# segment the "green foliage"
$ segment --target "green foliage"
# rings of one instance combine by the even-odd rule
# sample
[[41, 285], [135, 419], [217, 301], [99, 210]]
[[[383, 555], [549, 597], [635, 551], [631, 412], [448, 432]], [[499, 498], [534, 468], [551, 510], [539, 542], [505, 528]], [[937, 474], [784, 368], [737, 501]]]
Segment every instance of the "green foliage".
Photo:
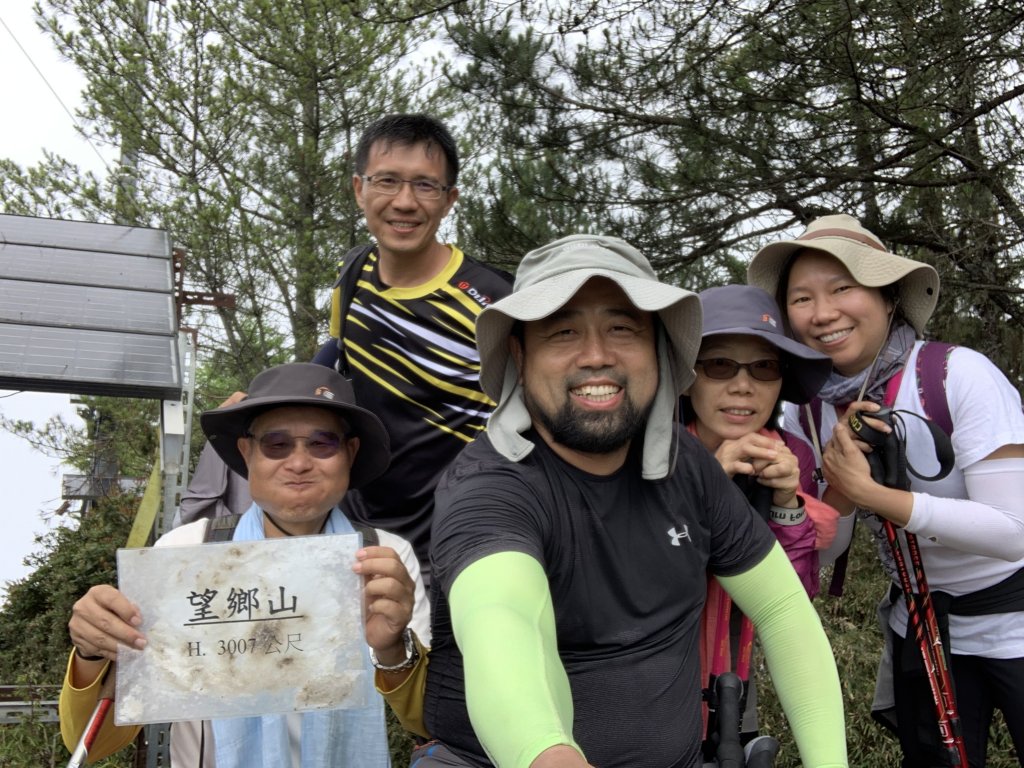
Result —
[[40, 427], [30, 421], [12, 420], [0, 415], [0, 427], [25, 440], [35, 449], [49, 456], [60, 459], [83, 473], [108, 478], [119, 476], [148, 477], [158, 449], [154, 425], [158, 416], [158, 405], [156, 401], [109, 397], [81, 397], [79, 401], [78, 415], [86, 422], [84, 428], [77, 427], [59, 416], [53, 417]]
[[0, 614], [0, 680], [10, 684], [61, 684], [69, 644], [66, 627], [74, 602], [96, 583], [116, 584], [116, 549], [125, 544], [138, 501], [135, 495], [119, 494], [98, 501], [77, 528], [59, 526], [37, 538], [38, 549], [25, 560], [33, 570], [26, 578], [10, 583], [6, 601]]
[[409, 765], [412, 749], [415, 743], [412, 736], [405, 730], [389, 706], [385, 706], [389, 748], [393, 768], [402, 768]]
[[185, 287], [187, 291], [234, 296], [237, 309], [186, 310], [185, 324], [198, 329], [202, 347], [226, 351], [231, 358], [258, 365], [287, 345], [289, 359], [310, 359], [327, 324], [326, 294], [339, 256], [366, 236], [351, 190], [352, 154], [361, 128], [385, 112], [428, 107], [443, 112], [431, 58], [420, 53], [428, 32], [423, 21], [384, 25], [362, 22], [359, 3], [334, 0], [274, 4], [255, 0], [186, 0], [168, 5], [123, 0], [41, 0], [39, 16], [63, 56], [74, 63], [87, 77], [81, 121], [97, 145], [118, 144], [123, 161], [103, 186], [54, 157], [38, 169], [24, 171], [11, 163], [0, 164], [0, 187], [6, 211], [157, 226], [169, 231], [175, 245], [184, 248]]
[[[849, 761], [855, 768], [890, 768], [900, 764], [899, 744], [886, 730], [872, 720], [870, 710], [882, 640], [876, 612], [877, 604], [890, 587], [878, 561], [876, 543], [864, 526], [857, 526], [847, 572], [844, 595], [837, 599], [822, 593], [814, 601], [832, 646], [843, 690]], [[761, 655], [757, 655], [761, 662], [757, 670], [760, 732], [780, 739], [782, 746], [775, 768], [787, 768], [800, 765], [796, 749]], [[1019, 765], [1006, 729], [997, 716], [990, 739], [988, 768], [1014, 768]], [[827, 589], [829, 575], [823, 578], [823, 587]]]
[[[650, 256], [664, 277], [692, 288], [745, 279], [745, 265], [764, 240], [794, 233], [815, 216], [842, 211], [857, 215], [894, 250], [935, 265], [942, 275], [942, 296], [931, 330], [941, 338], [975, 347], [990, 356], [1024, 389], [1024, 288], [1024, 210], [1021, 206], [1024, 134], [1019, 128], [1024, 80], [1019, 64], [1024, 22], [1018, 11], [994, 0], [945, 4], [875, 0], [850, 5], [816, 2], [778, 4], [596, 0], [585, 4], [474, 1], [459, 4], [449, 23], [450, 40], [469, 64], [450, 67], [449, 76], [478, 114], [473, 130], [492, 130], [485, 192], [518, 196], [490, 202], [461, 233], [480, 239], [479, 251], [500, 253], [509, 239], [519, 249], [548, 234], [542, 217], [548, 213], [553, 226], [621, 234]], [[495, 237], [487, 241], [487, 216], [496, 218]]]
[[[93, 585], [103, 583], [116, 584], [116, 549], [125, 544], [138, 501], [134, 495], [116, 495], [97, 502], [77, 529], [61, 526], [36, 539], [38, 548], [25, 562], [34, 569], [27, 577], [9, 584], [6, 601], [0, 610], [0, 679], [3, 683], [28, 686], [61, 686], [70, 648], [67, 626], [74, 603]], [[0, 726], [0, 765], [16, 768], [66, 764], [68, 757], [57, 725], [29, 721], [21, 724]], [[100, 764], [109, 768], [126, 768], [130, 763], [118, 757]]]
[[[58, 724], [30, 721], [14, 725], [0, 726], [0, 764], [8, 768], [39, 768], [43, 766], [61, 768], [67, 764], [69, 757], [69, 752], [63, 744]], [[134, 748], [130, 746], [116, 754], [92, 764], [92, 768], [131, 768], [134, 764], [133, 760]]]

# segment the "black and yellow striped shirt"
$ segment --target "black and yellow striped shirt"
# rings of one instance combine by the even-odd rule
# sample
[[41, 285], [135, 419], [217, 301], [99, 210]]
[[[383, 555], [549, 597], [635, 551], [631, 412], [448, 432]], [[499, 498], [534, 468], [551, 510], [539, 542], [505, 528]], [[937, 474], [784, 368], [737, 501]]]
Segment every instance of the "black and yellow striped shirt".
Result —
[[347, 495], [345, 505], [353, 520], [392, 531], [411, 541], [424, 568], [427, 564], [434, 489], [440, 474], [456, 455], [482, 432], [494, 404], [479, 387], [479, 357], [475, 343], [475, 320], [484, 307], [508, 294], [511, 289], [506, 276], [467, 257], [455, 245], [447, 267], [431, 281], [413, 288], [393, 288], [380, 283], [376, 252], [370, 254], [364, 264], [344, 323], [345, 345], [348, 367], [358, 403], [376, 414], [386, 426], [391, 440], [392, 460], [389, 470], [374, 482]]

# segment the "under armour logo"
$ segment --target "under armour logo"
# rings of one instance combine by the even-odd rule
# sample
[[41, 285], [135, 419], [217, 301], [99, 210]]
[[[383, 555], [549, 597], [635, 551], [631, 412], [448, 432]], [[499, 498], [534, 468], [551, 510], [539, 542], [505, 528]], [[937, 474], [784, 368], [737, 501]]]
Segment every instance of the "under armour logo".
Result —
[[689, 535], [688, 526], [683, 525], [681, 533], [676, 531], [675, 527], [671, 528], [667, 532], [671, 538], [671, 545], [677, 547], [681, 546], [680, 541], [682, 538], [692, 542]]

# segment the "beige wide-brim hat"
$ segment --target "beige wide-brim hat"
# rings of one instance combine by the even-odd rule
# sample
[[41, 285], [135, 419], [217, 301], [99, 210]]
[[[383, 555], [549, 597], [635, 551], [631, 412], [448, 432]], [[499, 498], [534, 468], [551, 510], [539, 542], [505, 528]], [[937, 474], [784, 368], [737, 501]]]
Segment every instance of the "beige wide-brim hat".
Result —
[[824, 252], [840, 261], [860, 285], [877, 288], [897, 284], [899, 308], [919, 335], [923, 335], [924, 327], [934, 311], [939, 296], [939, 279], [937, 271], [930, 265], [895, 255], [887, 250], [881, 241], [852, 216], [839, 214], [821, 217], [811, 222], [804, 233], [795, 239], [772, 243], [759, 250], [748, 267], [747, 282], [765, 290], [774, 297], [778, 297], [779, 280], [796, 252], [807, 248]]
[[481, 361], [480, 381], [484, 392], [496, 401], [500, 401], [507, 368], [510, 364], [509, 337], [516, 321], [530, 322], [547, 317], [567, 303], [588, 280], [597, 277], [607, 278], [618, 285], [637, 308], [658, 315], [668, 340], [673, 377], [679, 395], [694, 379], [693, 367], [701, 337], [701, 308], [699, 298], [690, 291], [660, 282], [649, 262], [638, 250], [619, 238], [593, 235], [572, 235], [560, 239], [526, 254], [518, 267], [512, 294], [487, 307], [478, 317], [476, 326], [477, 344]]

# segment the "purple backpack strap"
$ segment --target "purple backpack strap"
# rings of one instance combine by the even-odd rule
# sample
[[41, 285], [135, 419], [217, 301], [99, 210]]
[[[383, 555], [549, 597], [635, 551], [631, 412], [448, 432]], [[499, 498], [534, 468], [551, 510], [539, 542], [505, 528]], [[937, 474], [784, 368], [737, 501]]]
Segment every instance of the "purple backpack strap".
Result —
[[953, 426], [946, 395], [946, 384], [949, 356], [955, 346], [944, 342], [933, 341], [924, 343], [919, 351], [916, 362], [916, 372], [919, 396], [925, 416], [934, 422], [948, 435], [952, 436]]

